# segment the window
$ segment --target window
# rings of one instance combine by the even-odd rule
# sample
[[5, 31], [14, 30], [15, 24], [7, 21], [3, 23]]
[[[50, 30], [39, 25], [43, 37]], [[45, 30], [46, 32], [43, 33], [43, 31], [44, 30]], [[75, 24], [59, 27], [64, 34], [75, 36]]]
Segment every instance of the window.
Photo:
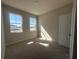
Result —
[[29, 20], [30, 24], [30, 31], [36, 31], [36, 17], [34, 16], [30, 16], [30, 22]]
[[22, 27], [22, 20], [23, 20], [21, 15], [13, 13], [9, 13], [9, 17], [10, 25], [10, 32], [12, 33], [16, 33], [23, 32]]

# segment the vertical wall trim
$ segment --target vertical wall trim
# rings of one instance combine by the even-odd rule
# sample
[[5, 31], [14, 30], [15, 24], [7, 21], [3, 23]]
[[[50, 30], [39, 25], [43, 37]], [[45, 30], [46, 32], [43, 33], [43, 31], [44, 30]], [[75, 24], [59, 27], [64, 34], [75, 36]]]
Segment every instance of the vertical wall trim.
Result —
[[5, 39], [4, 30], [3, 17], [2, 12], [1, 14], [1, 59], [4, 59], [5, 53]]

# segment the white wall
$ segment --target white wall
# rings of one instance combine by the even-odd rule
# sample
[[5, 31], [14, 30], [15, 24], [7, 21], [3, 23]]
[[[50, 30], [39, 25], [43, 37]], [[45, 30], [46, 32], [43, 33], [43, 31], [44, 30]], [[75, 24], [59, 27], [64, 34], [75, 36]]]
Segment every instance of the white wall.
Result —
[[[31, 39], [37, 37], [37, 31], [30, 31], [29, 24], [29, 18], [32, 14], [19, 10], [15, 8], [9, 7], [11, 6], [3, 5], [3, 15], [4, 23], [5, 37], [6, 45], [8, 45], [19, 42], [20, 41]], [[10, 27], [9, 29], [10, 25], [9, 27], [9, 21], [8, 12], [13, 12], [17, 14], [19, 14], [23, 16], [23, 32], [21, 33], [10, 33]], [[34, 16], [35, 16], [35, 15], [34, 14]]]
[[39, 16], [39, 21], [41, 26], [42, 25], [48, 33], [52, 38], [54, 41], [58, 42], [59, 37], [58, 39], [58, 34], [59, 26], [58, 28], [59, 24], [59, 16], [62, 15], [67, 14], [72, 12], [72, 3], [70, 4], [65, 6], [51, 11], [42, 15]]

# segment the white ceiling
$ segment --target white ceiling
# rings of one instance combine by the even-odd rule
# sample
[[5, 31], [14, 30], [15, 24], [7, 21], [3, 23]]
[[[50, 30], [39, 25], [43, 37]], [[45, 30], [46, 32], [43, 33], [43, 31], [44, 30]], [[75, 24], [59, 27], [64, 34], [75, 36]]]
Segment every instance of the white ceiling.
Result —
[[73, 0], [2, 0], [3, 3], [11, 6], [25, 11], [28, 12], [38, 15], [40, 15], [47, 12], [55, 9], [61, 7], [70, 3], [72, 3]]

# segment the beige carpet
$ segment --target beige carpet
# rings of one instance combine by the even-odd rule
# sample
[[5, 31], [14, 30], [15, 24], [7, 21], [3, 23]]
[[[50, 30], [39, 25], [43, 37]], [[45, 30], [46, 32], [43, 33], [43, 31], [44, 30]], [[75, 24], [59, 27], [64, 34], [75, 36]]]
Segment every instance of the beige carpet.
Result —
[[54, 42], [51, 44], [47, 42], [40, 41], [36, 41], [32, 40], [31, 41], [19, 43], [15, 45], [10, 46], [6, 48], [5, 59], [69, 59], [69, 55], [68, 51], [69, 49], [62, 46]]

